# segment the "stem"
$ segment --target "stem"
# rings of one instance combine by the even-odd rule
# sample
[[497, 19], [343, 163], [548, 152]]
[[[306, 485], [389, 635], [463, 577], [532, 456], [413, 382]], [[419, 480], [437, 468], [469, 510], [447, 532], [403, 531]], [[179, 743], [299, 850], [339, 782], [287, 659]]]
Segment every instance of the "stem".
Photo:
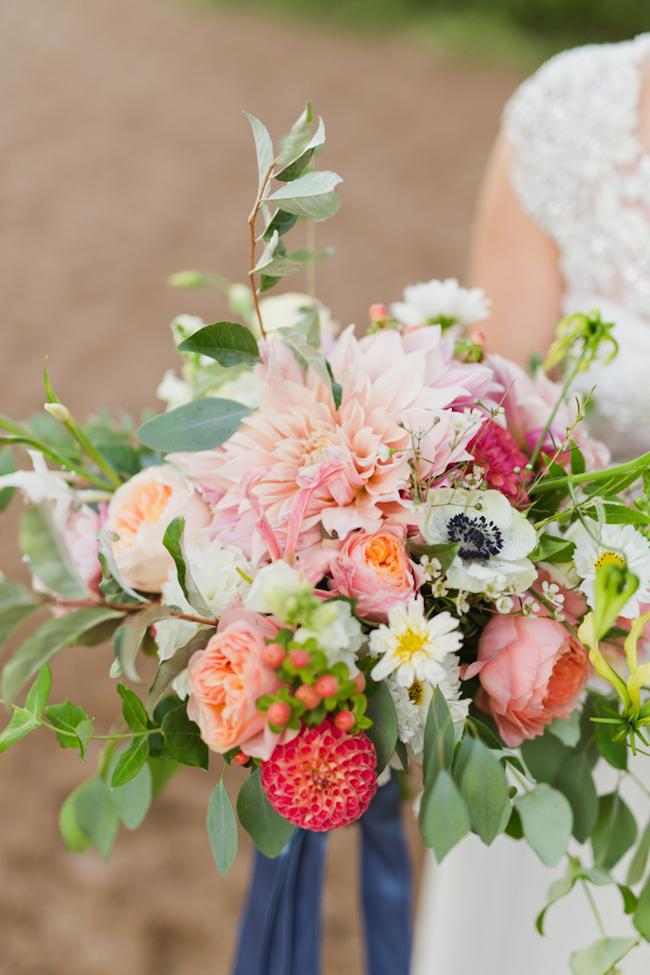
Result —
[[510, 772], [515, 776], [526, 792], [530, 792], [530, 788], [524, 779], [513, 765], [509, 764], [508, 767]]
[[101, 453], [97, 450], [74, 420], [72, 418], [64, 424], [71, 434], [76, 440], [82, 449], [98, 466], [103, 472], [111, 484], [116, 488], [120, 486], [122, 482], [112, 466], [102, 457]]
[[648, 798], [650, 798], [650, 791], [640, 780], [634, 773], [628, 770], [627, 775], [632, 778], [632, 779]]
[[[176, 618], [213, 627], [217, 626], [217, 621], [213, 619], [212, 620], [197, 616], [177, 612], [170, 610], [170, 615]], [[144, 607], [144, 605], [126, 605], [118, 603], [114, 603], [103, 601], [98, 601], [98, 605], [104, 606], [108, 608], [121, 610], [127, 613], [140, 612]]]
[[314, 303], [316, 295], [315, 284], [315, 224], [313, 220], [307, 220], [306, 235], [307, 249], [311, 252], [313, 260], [307, 261], [305, 269], [306, 273], [307, 293]]
[[556, 402], [554, 407], [542, 433], [538, 441], [530, 460], [531, 465], [534, 466], [543, 445], [545, 439], [561, 403], [565, 398], [570, 386], [578, 372], [587, 354], [585, 347], [582, 351], [575, 365], [565, 382], [560, 396]]
[[248, 223], [249, 223], [251, 237], [250, 258], [250, 266], [249, 275], [255, 308], [262, 337], [266, 339], [266, 333], [263, 325], [255, 282], [254, 276], [256, 239], [255, 234], [255, 221], [261, 205], [265, 190], [271, 176], [275, 163], [274, 159], [267, 173], [261, 187], [254, 207], [249, 217]]
[[531, 493], [537, 490], [558, 487], [570, 483], [577, 485], [588, 482], [603, 481], [611, 477], [635, 471], [641, 472], [650, 465], [650, 452], [637, 458], [633, 461], [627, 462], [597, 471], [587, 472], [580, 474], [567, 475], [566, 477], [544, 480], [530, 489]]
[[602, 939], [606, 939], [606, 936], [601, 917], [587, 883], [584, 879], [580, 879], [595, 917]]

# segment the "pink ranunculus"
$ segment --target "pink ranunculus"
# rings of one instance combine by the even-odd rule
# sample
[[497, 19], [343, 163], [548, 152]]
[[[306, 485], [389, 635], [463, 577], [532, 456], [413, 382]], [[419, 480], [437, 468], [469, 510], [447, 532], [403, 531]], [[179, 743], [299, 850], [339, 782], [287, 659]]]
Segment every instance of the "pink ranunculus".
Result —
[[231, 624], [214, 635], [203, 650], [196, 652], [191, 658], [188, 666], [190, 693], [187, 709], [188, 716], [199, 725], [202, 738], [213, 751], [224, 753], [239, 746], [245, 753], [265, 760], [269, 759], [276, 745], [290, 740], [299, 732], [288, 729], [278, 735], [269, 729], [266, 716], [256, 708], [258, 697], [276, 692], [282, 684], [275, 671], [263, 662], [262, 655], [265, 646], [264, 631], [252, 623], [243, 620]]
[[196, 491], [191, 481], [177, 468], [169, 463], [144, 469], [116, 490], [109, 504], [105, 528], [120, 536], [112, 545], [118, 566], [127, 583], [134, 588], [149, 592], [160, 592], [173, 561], [163, 544], [163, 536], [170, 522], [177, 516], [183, 516], [185, 520], [184, 538], [193, 539], [210, 521], [209, 509]]
[[357, 610], [366, 618], [373, 621], [387, 622], [389, 609], [398, 604], [409, 601], [426, 579], [420, 567], [408, 557], [403, 540], [403, 528], [387, 524], [380, 530], [369, 534], [362, 531], [349, 534], [339, 552], [330, 563], [331, 580], [330, 589], [338, 594], [358, 599]]
[[99, 546], [98, 533], [105, 521], [107, 514], [107, 503], [102, 502], [97, 511], [85, 504], [71, 512], [62, 528], [63, 539], [71, 558], [77, 569], [81, 578], [92, 591], [99, 593], [98, 586], [102, 576], [102, 571], [98, 556]]
[[478, 674], [482, 687], [476, 704], [493, 715], [503, 739], [509, 747], [518, 746], [523, 740], [541, 735], [554, 718], [568, 718], [577, 703], [580, 693], [590, 674], [588, 652], [575, 636], [560, 623], [547, 618], [516, 616], [494, 616], [487, 625], [479, 638], [478, 660], [464, 669], [462, 676], [466, 679]]

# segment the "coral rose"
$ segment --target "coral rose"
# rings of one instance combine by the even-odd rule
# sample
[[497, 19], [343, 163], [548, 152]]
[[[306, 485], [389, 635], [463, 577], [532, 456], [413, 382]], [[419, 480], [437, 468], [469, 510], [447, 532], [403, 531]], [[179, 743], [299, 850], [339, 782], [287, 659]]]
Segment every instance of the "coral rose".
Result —
[[480, 636], [478, 660], [464, 669], [464, 679], [479, 674], [482, 690], [477, 697], [477, 705], [493, 715], [503, 740], [511, 747], [517, 746], [525, 739], [539, 736], [554, 718], [568, 718], [577, 703], [580, 693], [591, 673], [587, 649], [561, 624], [548, 618], [513, 616], [494, 616]]
[[266, 646], [263, 631], [249, 622], [241, 621], [232, 624], [216, 634], [210, 639], [204, 650], [196, 652], [191, 658], [188, 666], [190, 693], [187, 710], [188, 716], [199, 725], [202, 738], [213, 751], [223, 753], [240, 746], [248, 755], [268, 760], [279, 741], [286, 742], [296, 735], [297, 731], [287, 730], [280, 735], [273, 733], [268, 727], [266, 716], [257, 709], [256, 702], [260, 696], [274, 694], [282, 684], [275, 671], [264, 662], [263, 653]]
[[116, 490], [109, 504], [107, 520], [104, 527], [120, 536], [113, 546], [118, 566], [127, 583], [134, 588], [150, 592], [160, 592], [173, 561], [163, 544], [163, 536], [170, 522], [177, 516], [185, 517], [185, 538], [194, 538], [211, 520], [208, 508], [195, 490], [192, 481], [170, 463], [143, 469]]
[[409, 602], [426, 579], [420, 567], [408, 558], [403, 541], [403, 530], [399, 527], [387, 525], [382, 530], [369, 534], [363, 531], [350, 534], [343, 544], [340, 551], [330, 564], [332, 579], [330, 589], [338, 594], [358, 599], [358, 611], [366, 618], [373, 621], [387, 622], [389, 610], [396, 604]]

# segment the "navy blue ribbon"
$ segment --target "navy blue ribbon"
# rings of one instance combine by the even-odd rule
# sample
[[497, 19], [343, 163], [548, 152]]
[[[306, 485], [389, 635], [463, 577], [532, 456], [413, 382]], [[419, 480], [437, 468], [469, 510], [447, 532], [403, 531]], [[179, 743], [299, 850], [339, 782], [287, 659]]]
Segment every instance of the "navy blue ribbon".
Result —
[[[238, 952], [233, 975], [320, 975], [322, 950], [322, 894], [328, 834], [297, 829], [285, 849], [277, 858], [269, 859], [256, 851], [252, 883], [242, 922]], [[362, 835], [361, 869], [363, 906], [369, 975], [408, 975], [410, 961], [411, 877], [409, 857], [401, 823], [399, 789], [393, 779], [388, 785], [379, 788], [368, 809], [360, 820]]]

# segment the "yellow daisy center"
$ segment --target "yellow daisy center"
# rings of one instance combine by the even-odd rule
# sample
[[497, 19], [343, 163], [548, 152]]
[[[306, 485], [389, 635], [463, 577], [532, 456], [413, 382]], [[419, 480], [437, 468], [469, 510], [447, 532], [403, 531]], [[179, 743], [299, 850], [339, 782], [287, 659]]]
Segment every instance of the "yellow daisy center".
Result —
[[414, 705], [419, 706], [422, 702], [424, 694], [424, 686], [418, 681], [416, 679], [408, 690], [409, 699]]
[[621, 569], [625, 568], [625, 562], [623, 558], [615, 552], [607, 551], [601, 555], [595, 563], [596, 574], [606, 565], [611, 564], [615, 564]]
[[421, 650], [426, 641], [426, 634], [417, 633], [409, 627], [403, 635], [399, 639], [399, 645], [396, 651], [396, 655], [406, 662], [410, 661], [410, 658], [416, 653]]

